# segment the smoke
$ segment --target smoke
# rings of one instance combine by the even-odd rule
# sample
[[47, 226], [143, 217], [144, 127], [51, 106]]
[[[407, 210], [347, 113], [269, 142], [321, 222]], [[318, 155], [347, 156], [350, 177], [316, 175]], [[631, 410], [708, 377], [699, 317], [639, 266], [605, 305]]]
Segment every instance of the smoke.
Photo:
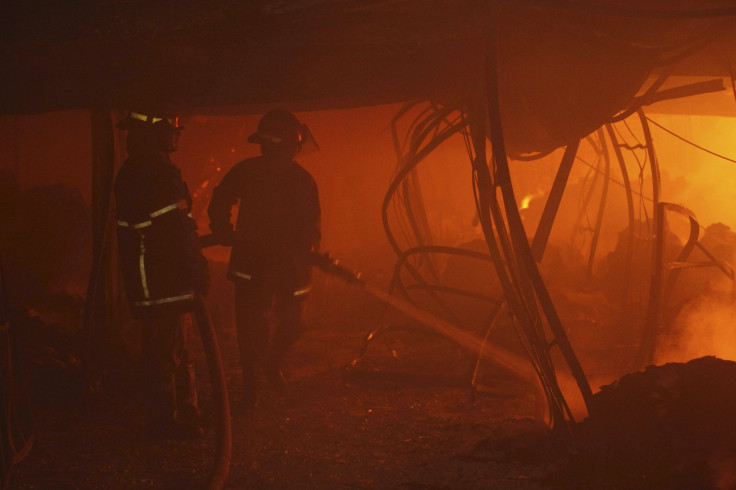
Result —
[[[660, 353], [657, 357], [658, 362], [686, 362], [692, 359], [710, 355], [729, 360], [736, 360], [736, 301], [733, 293], [734, 283], [716, 267], [689, 269], [680, 279], [670, 300], [671, 305], [683, 304], [662, 336]], [[714, 257], [732, 265], [736, 256], [736, 234], [727, 226], [721, 223], [716, 223], [707, 227], [699, 241], [702, 247], [710, 252]], [[697, 250], [690, 259], [701, 262], [710, 261]]]
[[671, 329], [672, 333], [663, 338], [662, 347], [657, 356], [657, 364], [662, 364], [668, 362], [685, 362], [703, 356], [711, 355], [728, 360], [736, 360], [736, 303], [721, 297], [711, 295], [697, 298], [684, 306], [674, 321]]

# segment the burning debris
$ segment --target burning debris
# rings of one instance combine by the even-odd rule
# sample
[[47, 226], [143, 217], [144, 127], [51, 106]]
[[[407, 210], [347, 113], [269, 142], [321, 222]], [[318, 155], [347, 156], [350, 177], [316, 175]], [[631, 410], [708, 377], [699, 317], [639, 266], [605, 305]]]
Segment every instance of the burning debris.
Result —
[[670, 363], [659, 366], [650, 366], [643, 371], [626, 375], [594, 394], [595, 415], [573, 427], [572, 433], [564, 431], [550, 431], [530, 419], [506, 420], [489, 436], [477, 442], [462, 458], [500, 467], [514, 465], [531, 478], [552, 488], [569, 489], [731, 489], [736, 488], [736, 427], [733, 423], [733, 414], [736, 410], [736, 362], [710, 357], [697, 358], [686, 363]]
[[733, 422], [733, 415], [736, 411], [736, 362], [709, 356], [692, 360], [686, 363], [669, 363], [659, 366], [649, 366], [644, 371], [626, 375], [614, 383], [603, 387], [594, 397], [596, 414], [578, 426], [579, 443], [578, 468], [590, 482], [615, 479], [627, 484], [627, 488], [734, 488], [736, 471], [736, 426]]

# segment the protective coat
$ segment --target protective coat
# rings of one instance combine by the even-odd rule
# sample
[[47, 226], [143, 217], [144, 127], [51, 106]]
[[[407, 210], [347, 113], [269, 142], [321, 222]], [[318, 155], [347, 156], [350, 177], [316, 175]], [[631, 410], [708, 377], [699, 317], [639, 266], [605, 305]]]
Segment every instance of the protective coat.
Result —
[[[234, 237], [228, 276], [232, 280], [265, 282], [278, 285], [297, 293], [309, 285], [311, 277], [310, 251], [316, 251], [320, 241], [320, 209], [317, 186], [310, 173], [293, 161], [287, 164], [272, 164], [263, 155], [239, 162], [228, 172], [214, 191], [208, 210], [211, 229], [216, 236]], [[236, 230], [232, 235], [231, 207], [240, 199]]]
[[206, 294], [209, 284], [207, 261], [202, 254], [197, 237], [195, 221], [190, 217], [191, 197], [178, 169], [165, 152], [130, 155], [121, 168], [115, 182], [118, 240], [124, 286], [134, 317], [147, 317], [170, 313], [191, 311], [195, 292]]

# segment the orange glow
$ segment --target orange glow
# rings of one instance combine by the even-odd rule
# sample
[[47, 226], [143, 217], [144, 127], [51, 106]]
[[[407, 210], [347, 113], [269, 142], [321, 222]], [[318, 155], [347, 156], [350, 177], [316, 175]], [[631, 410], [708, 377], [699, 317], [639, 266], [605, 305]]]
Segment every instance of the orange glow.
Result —
[[519, 210], [525, 210], [530, 208], [531, 202], [535, 199], [543, 196], [545, 191], [538, 189], [537, 191], [531, 194], [526, 195], [521, 201], [519, 205]]
[[[701, 224], [705, 226], [719, 222], [727, 224], [732, 230], [736, 228], [736, 196], [732, 191], [736, 185], [736, 165], [732, 162], [707, 153], [675, 138], [654, 125], [651, 132], [656, 140], [657, 156], [666, 178], [668, 174], [670, 178], [663, 182], [663, 199], [683, 204], [694, 212]], [[707, 149], [730, 159], [736, 159], [736, 140], [733, 136], [736, 131], [736, 119], [728, 117], [668, 115], [653, 114], [651, 118], [670, 130]]]
[[723, 359], [736, 361], [736, 331], [733, 327], [736, 323], [736, 305], [730, 302], [709, 297], [695, 300], [683, 308], [674, 323], [674, 329], [676, 333], [663, 341], [664, 345], [657, 357], [657, 363], [674, 362], [685, 362], [699, 357], [712, 355]]
[[533, 195], [526, 195], [522, 200], [520, 205], [520, 209], [528, 209], [532, 200], [535, 196]]
[[[657, 154], [663, 173], [661, 200], [682, 204], [693, 211], [701, 226], [705, 228], [715, 223], [723, 223], [732, 231], [736, 230], [736, 196], [732, 191], [736, 186], [736, 163], [708, 153], [673, 137], [654, 125], [652, 131], [657, 145]], [[724, 276], [707, 282], [707, 291], [693, 290], [689, 302], [679, 312], [670, 329], [672, 333], [661, 341], [662, 345], [656, 362], [685, 362], [701, 356], [714, 355], [723, 359], [736, 360], [736, 305], [730, 300], [732, 283]], [[651, 118], [664, 127], [708, 150], [730, 159], [736, 158], [736, 142], [733, 137], [736, 121], [733, 117], [652, 114]], [[668, 217], [668, 227], [684, 241], [687, 236], [687, 220]], [[718, 251], [712, 250], [718, 259], [736, 265], [736, 252], [731, 244], [724, 244]], [[683, 286], [689, 281], [703, 277], [708, 272], [700, 268], [682, 275]]]

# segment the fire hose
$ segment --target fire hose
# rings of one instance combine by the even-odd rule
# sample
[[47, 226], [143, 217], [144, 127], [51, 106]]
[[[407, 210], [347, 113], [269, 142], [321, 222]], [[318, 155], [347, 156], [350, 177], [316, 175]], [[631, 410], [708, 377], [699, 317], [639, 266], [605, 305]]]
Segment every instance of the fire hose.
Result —
[[207, 490], [218, 490], [223, 488], [228, 477], [231, 459], [232, 440], [231, 421], [228, 393], [222, 360], [213, 325], [206, 305], [201, 295], [195, 295], [194, 306], [194, 313], [199, 330], [201, 339], [206, 356], [211, 383], [214, 406], [215, 418], [216, 450], [214, 467], [208, 481]]
[[359, 273], [351, 271], [338, 263], [340, 262], [326, 254], [312, 254], [313, 264], [327, 273], [338, 276], [350, 284], [359, 286], [369, 294], [431, 329], [454, 340], [458, 345], [471, 351], [487, 356], [498, 366], [510, 371], [526, 381], [536, 382], [536, 373], [528, 360], [506, 349], [479, 338], [475, 335], [437, 317], [433, 314], [419, 308], [410, 303], [366, 282]]
[[[359, 273], [346, 268], [328, 254], [315, 254], [311, 254], [312, 264], [329, 274], [340, 277], [349, 284], [359, 286], [367, 293], [385, 303], [428, 328], [454, 341], [460, 346], [527, 382], [537, 391], [536, 395], [538, 399], [546, 399], [542, 390], [539, 377], [530, 360], [492, 342], [487, 338], [483, 339], [415, 306], [410, 303], [366, 282]], [[565, 373], [557, 373], [557, 378], [561, 387], [574, 396], [575, 380]]]
[[[359, 273], [346, 268], [328, 254], [310, 253], [309, 259], [310, 263], [328, 274], [339, 277], [349, 284], [360, 287], [367, 293], [438, 333], [455, 341], [458, 345], [484, 357], [497, 366], [508, 371], [539, 388], [539, 379], [529, 359], [519, 355], [487, 340], [481, 339], [474, 335], [417, 307], [410, 303], [366, 282]], [[204, 247], [220, 244], [214, 236], [210, 234], [200, 236], [200, 245]], [[564, 373], [558, 373], [559, 382], [567, 388], [574, 385], [574, 381]]]

